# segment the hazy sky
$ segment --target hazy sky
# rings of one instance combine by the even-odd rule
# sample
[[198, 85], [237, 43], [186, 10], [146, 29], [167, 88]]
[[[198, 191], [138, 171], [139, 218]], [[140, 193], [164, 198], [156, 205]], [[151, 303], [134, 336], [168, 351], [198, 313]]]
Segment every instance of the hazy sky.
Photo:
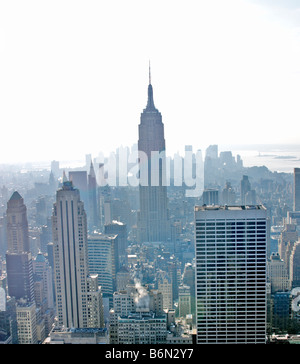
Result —
[[300, 2], [288, 0], [117, 0], [57, 0], [20, 0], [0, 0], [0, 163], [7, 162], [82, 159], [90, 152], [95, 158], [100, 150], [106, 153], [121, 145], [129, 146], [137, 142], [140, 114], [147, 103], [148, 64], [151, 59], [152, 79], [155, 106], [161, 111], [165, 128], [166, 145], [168, 154], [183, 150], [185, 144], [191, 144], [197, 149], [205, 149], [209, 144], [272, 143], [300, 143]]

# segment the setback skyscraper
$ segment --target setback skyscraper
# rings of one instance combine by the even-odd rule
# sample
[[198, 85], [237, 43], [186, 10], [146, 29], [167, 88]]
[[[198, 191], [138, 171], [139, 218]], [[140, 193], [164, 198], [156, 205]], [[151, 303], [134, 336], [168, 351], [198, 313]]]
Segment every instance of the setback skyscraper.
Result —
[[10, 199], [7, 204], [7, 232], [8, 244], [7, 248], [10, 253], [21, 253], [30, 251], [29, 246], [28, 224], [27, 219], [27, 209], [21, 196], [16, 190], [12, 195]]
[[87, 245], [87, 226], [86, 215], [83, 202], [80, 199], [80, 194], [78, 189], [74, 188], [72, 182], [65, 180], [61, 189], [57, 191], [53, 212], [52, 220], [54, 251], [54, 263], [56, 295], [58, 323], [66, 327], [83, 328], [88, 327], [87, 306], [87, 284], [88, 268]]
[[7, 281], [8, 285], [8, 292], [11, 297], [15, 297], [17, 300], [22, 299], [28, 302], [34, 302], [34, 287], [33, 278], [32, 257], [30, 252], [29, 241], [27, 215], [27, 209], [21, 196], [16, 190], [7, 203], [7, 236], [8, 240], [6, 258]]
[[[167, 189], [165, 181], [165, 150], [164, 127], [161, 114], [155, 107], [153, 96], [153, 90], [151, 82], [150, 69], [149, 70], [148, 101], [146, 106], [141, 115], [139, 127], [139, 131], [138, 150], [140, 154], [140, 178], [139, 194], [140, 208], [138, 216], [138, 238], [139, 242], [165, 242], [169, 237], [170, 230], [169, 223], [167, 195]], [[147, 177], [142, 181], [143, 171]]]

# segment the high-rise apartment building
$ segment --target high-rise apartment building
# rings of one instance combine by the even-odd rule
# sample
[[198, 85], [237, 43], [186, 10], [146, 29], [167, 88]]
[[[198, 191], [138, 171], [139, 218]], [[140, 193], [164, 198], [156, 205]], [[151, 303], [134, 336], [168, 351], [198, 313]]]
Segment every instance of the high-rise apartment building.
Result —
[[165, 164], [166, 162], [165, 150], [164, 127], [161, 114], [154, 105], [152, 83], [151, 85], [150, 69], [149, 72], [148, 99], [146, 108], [143, 111], [140, 118], [138, 148], [139, 154], [140, 177], [139, 196], [140, 206], [138, 216], [138, 238], [139, 242], [165, 242], [169, 238], [170, 230], [168, 207]]
[[196, 255], [196, 309], [197, 343], [266, 343], [266, 317], [267, 313], [266, 294], [266, 263], [267, 241], [267, 210], [262, 206], [195, 206], [195, 221], [196, 239], [195, 243]]
[[294, 199], [293, 204], [294, 202], [293, 210], [296, 211], [300, 211], [300, 168], [294, 168]]
[[78, 189], [74, 188], [72, 182], [64, 180], [62, 188], [57, 191], [56, 198], [53, 210], [52, 220], [54, 251], [54, 265], [55, 277], [56, 297], [58, 322], [66, 327], [83, 328], [88, 327], [87, 306], [87, 285], [88, 267], [87, 244], [87, 226], [86, 215], [83, 202], [80, 199], [80, 194]]

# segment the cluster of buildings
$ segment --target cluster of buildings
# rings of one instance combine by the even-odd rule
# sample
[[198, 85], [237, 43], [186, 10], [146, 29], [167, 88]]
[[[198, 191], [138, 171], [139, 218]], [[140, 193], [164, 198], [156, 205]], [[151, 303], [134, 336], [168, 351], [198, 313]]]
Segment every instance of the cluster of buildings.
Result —
[[[167, 184], [164, 127], [161, 114], [154, 104], [153, 89], [149, 78], [147, 106], [141, 114], [137, 150], [141, 153], [139, 173], [143, 176], [143, 183], [138, 185], [114, 186], [102, 182], [111, 180], [110, 172], [105, 169], [105, 165], [88, 159], [85, 170], [71, 170], [61, 178], [58, 162], [52, 162], [48, 183], [37, 181], [31, 189], [21, 188], [28, 204], [14, 186], [12, 194], [6, 187], [1, 188], [0, 249], [0, 343], [35, 344], [39, 343], [139, 344], [263, 343], [275, 340], [272, 334], [286, 332], [298, 334], [300, 290], [300, 242], [299, 238], [300, 208], [300, 171], [295, 168], [293, 181], [288, 175], [273, 175], [264, 169], [260, 171], [245, 169], [239, 155], [236, 160], [229, 151], [219, 153], [216, 145], [208, 147], [203, 165], [192, 153], [190, 181], [180, 174], [186, 170], [175, 155], [171, 163], [174, 178]], [[153, 152], [160, 154], [158, 159], [153, 158]], [[119, 181], [124, 177], [118, 169]], [[186, 153], [192, 152], [191, 147], [187, 146]]]

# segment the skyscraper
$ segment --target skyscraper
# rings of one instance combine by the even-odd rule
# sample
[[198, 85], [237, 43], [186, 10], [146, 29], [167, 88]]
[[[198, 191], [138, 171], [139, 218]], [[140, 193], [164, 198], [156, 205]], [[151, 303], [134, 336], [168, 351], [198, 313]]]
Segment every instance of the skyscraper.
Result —
[[80, 195], [79, 190], [73, 187], [72, 182], [64, 180], [62, 188], [57, 191], [53, 212], [52, 220], [54, 251], [54, 263], [56, 294], [57, 310], [58, 322], [66, 327], [83, 328], [88, 327], [87, 306], [87, 283], [88, 269], [87, 246], [87, 226], [86, 215], [83, 202], [80, 199]]
[[117, 234], [118, 236], [118, 266], [116, 266], [116, 270], [117, 272], [122, 265], [126, 265], [128, 261], [127, 252], [128, 245], [127, 238], [128, 237], [126, 224], [123, 223], [115, 220], [113, 220], [110, 224], [106, 224], [104, 227], [104, 233], [107, 234]]
[[69, 179], [72, 183], [74, 188], [75, 188], [79, 189], [81, 201], [84, 203], [86, 213], [88, 210], [88, 180], [87, 171], [69, 171]]
[[7, 225], [8, 251], [11, 253], [21, 253], [30, 251], [29, 246], [28, 226], [27, 217], [27, 209], [21, 196], [16, 190], [12, 195], [10, 199], [7, 204]]
[[87, 184], [88, 192], [88, 226], [89, 230], [99, 227], [98, 209], [97, 196], [97, 185], [96, 176], [94, 168], [92, 161], [90, 165], [90, 170], [88, 176], [88, 186]]
[[27, 209], [21, 196], [16, 190], [7, 203], [7, 236], [8, 242], [7, 246], [6, 261], [8, 292], [11, 297], [15, 297], [17, 300], [24, 299], [30, 302], [34, 302], [34, 287], [33, 278], [32, 257], [30, 252], [29, 241], [27, 215]]
[[300, 168], [294, 168], [294, 205], [293, 207], [294, 211], [300, 211]]
[[97, 274], [99, 282], [102, 288], [103, 297], [107, 298], [108, 297], [112, 300], [113, 293], [115, 289], [116, 281], [116, 274], [119, 263], [118, 234], [102, 234], [95, 232], [88, 236], [88, 251], [89, 269], [91, 274]]
[[245, 199], [247, 192], [251, 190], [251, 187], [248, 176], [244, 175], [241, 181], [241, 204], [244, 205], [246, 204]]
[[[165, 242], [169, 237], [170, 232], [167, 199], [167, 189], [165, 181], [166, 174], [165, 165], [166, 158], [165, 153], [164, 124], [163, 125], [161, 113], [155, 108], [153, 96], [153, 90], [151, 80], [150, 67], [149, 70], [148, 100], [146, 108], [143, 111], [140, 118], [139, 131], [138, 150], [140, 154], [140, 176], [145, 172], [147, 176], [144, 180], [140, 179], [139, 194], [140, 208], [138, 216], [138, 238], [141, 243], [146, 242]], [[147, 160], [144, 160], [145, 156]]]
[[267, 218], [266, 209], [262, 206], [195, 206], [196, 252], [196, 301], [197, 343], [266, 343], [266, 316], [267, 312], [266, 297], [266, 262], [267, 240]]

